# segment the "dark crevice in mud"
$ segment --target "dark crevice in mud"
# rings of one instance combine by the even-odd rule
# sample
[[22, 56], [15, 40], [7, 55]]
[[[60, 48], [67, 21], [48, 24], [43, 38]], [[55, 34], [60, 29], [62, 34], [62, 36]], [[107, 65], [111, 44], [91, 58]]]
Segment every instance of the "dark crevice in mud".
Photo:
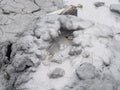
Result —
[[69, 35], [70, 36], [74, 37], [73, 32], [77, 30], [67, 30], [61, 27], [60, 29], [61, 35], [68, 39]]
[[3, 14], [5, 15], [16, 14], [16, 12], [12, 11], [6, 11], [5, 9], [1, 8]]
[[41, 8], [38, 9], [31, 12], [32, 13], [33, 13], [37, 12], [41, 10]]
[[24, 69], [22, 70], [17, 70], [16, 73], [26, 72], [31, 66], [32, 68], [32, 65], [25, 65]]
[[33, 66], [30, 65], [26, 65], [25, 68], [25, 70]]
[[10, 43], [7, 47], [6, 56], [9, 61], [10, 61], [11, 54], [12, 50], [12, 43]]
[[61, 33], [70, 33], [68, 34], [75, 32], [73, 31], [78, 31], [78, 29], [74, 29], [68, 30], [66, 28], [62, 27], [60, 29]]
[[107, 63], [103, 62], [103, 66], [108, 67], [110, 66], [110, 63]]

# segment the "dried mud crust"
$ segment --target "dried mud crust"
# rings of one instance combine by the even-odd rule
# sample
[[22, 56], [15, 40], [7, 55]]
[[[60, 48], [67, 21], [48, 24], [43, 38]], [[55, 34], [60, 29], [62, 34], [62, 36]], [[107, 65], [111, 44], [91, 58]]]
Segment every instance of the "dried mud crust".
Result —
[[[118, 42], [115, 38], [116, 33], [112, 32], [110, 28], [106, 26], [95, 25], [93, 22], [83, 20], [75, 16], [67, 15], [54, 15], [50, 16], [45, 16], [41, 18], [35, 20], [27, 27], [25, 31], [16, 36], [18, 37], [16, 41], [5, 44], [8, 46], [1, 45], [1, 56], [4, 56], [1, 60], [1, 69], [4, 74], [0, 77], [7, 82], [3, 86], [5, 89], [2, 90], [63, 90], [78, 90], [80, 89], [85, 90], [89, 90], [95, 89], [102, 90], [104, 85], [106, 90], [117, 90], [119, 84], [116, 80], [114, 71], [119, 69], [118, 67], [114, 68], [120, 62], [117, 62], [117, 58], [112, 57], [114, 56], [119, 57], [118, 54], [113, 53], [115, 46], [113, 42], [117, 43]], [[54, 79], [49, 78], [49, 73], [54, 76]], [[110, 78], [107, 79], [106, 75], [110, 75], [111, 74]], [[98, 85], [104, 82], [101, 86]], [[4, 60], [5, 55], [7, 57]], [[60, 72], [55, 70], [60, 70]], [[116, 73], [119, 75], [119, 72]], [[115, 85], [112, 83], [115, 82]], [[91, 75], [86, 75], [89, 74]]]
[[[14, 37], [16, 33], [23, 31], [27, 24], [31, 22], [32, 20], [36, 18], [47, 14], [48, 13], [55, 11], [64, 7], [64, 4], [62, 0], [25, 0], [27, 1], [23, 0], [19, 1], [20, 0], [0, 0], [0, 40], [3, 41], [10, 39]], [[4, 36], [3, 33], [1, 37], [1, 29], [4, 33]]]

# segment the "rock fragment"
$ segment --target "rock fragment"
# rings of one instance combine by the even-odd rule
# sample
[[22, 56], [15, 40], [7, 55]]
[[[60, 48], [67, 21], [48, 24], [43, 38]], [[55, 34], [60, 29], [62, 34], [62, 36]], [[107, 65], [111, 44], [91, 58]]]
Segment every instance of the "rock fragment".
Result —
[[110, 6], [110, 10], [113, 12], [115, 12], [119, 14], [120, 14], [120, 4], [111, 4]]
[[64, 70], [60, 68], [58, 68], [54, 69], [49, 75], [49, 78], [54, 79], [60, 78], [64, 76], [65, 75], [65, 71]]
[[96, 2], [94, 3], [95, 7], [100, 7], [105, 5], [105, 3], [103, 2]]
[[97, 70], [96, 69], [92, 64], [88, 63], [83, 63], [83, 64], [79, 66], [76, 70], [76, 73], [78, 77], [80, 80], [93, 79], [97, 76]]

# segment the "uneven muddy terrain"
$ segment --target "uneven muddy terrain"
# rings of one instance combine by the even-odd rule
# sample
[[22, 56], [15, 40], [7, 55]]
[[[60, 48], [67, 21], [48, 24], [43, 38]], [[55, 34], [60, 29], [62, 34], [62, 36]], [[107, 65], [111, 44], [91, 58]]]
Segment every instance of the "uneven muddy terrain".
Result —
[[[120, 29], [120, 1], [118, 0], [65, 0], [25, 0], [1, 0], [0, 3], [0, 90], [120, 90]], [[77, 10], [77, 15], [58, 15], [65, 9], [71, 5], [76, 6]]]

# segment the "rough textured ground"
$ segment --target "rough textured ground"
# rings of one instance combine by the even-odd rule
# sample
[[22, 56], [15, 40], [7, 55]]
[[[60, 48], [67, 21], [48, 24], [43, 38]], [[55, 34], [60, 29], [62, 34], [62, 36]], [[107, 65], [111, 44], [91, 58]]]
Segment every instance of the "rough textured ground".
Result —
[[86, 90], [94, 90], [92, 89], [99, 90], [117, 90], [119, 86], [119, 64], [120, 66], [119, 57], [119, 48], [120, 50], [119, 43], [119, 30], [114, 28], [114, 32], [110, 27], [94, 23], [90, 21], [86, 21], [74, 16], [56, 15], [47, 16], [34, 21], [30, 26], [33, 26], [28, 28], [22, 33], [16, 36], [19, 38], [13, 42], [6, 42], [1, 45], [1, 56], [3, 56], [1, 59], [1, 73], [2, 71], [1, 79], [3, 79], [2, 85], [4, 89], [0, 90], [76, 90], [80, 88], [86, 88]]
[[[97, 9], [96, 6], [92, 0], [88, 3], [84, 2], [88, 0], [81, 1], [83, 5], [83, 9], [78, 9], [78, 17], [69, 15], [55, 15], [55, 13], [59, 13], [59, 11], [46, 15], [40, 17], [38, 13], [38, 16], [33, 15], [31, 18], [31, 23], [25, 25], [20, 28], [16, 27], [16, 32], [19, 28], [21, 33], [17, 33], [13, 30], [14, 35], [10, 34], [4, 34], [9, 37], [5, 39], [3, 35], [0, 39], [5, 41], [0, 43], [0, 90], [120, 90], [120, 60], [119, 62], [120, 56], [120, 34], [119, 21], [120, 20], [116, 21], [116, 17], [120, 18], [119, 13], [119, 5], [118, 1], [111, 0], [111, 2], [105, 1], [103, 0], [105, 4], [103, 5], [97, 3]], [[1, 35], [10, 31], [6, 29], [2, 30], [1, 28], [0, 36]], [[10, 11], [9, 15], [2, 15], [5, 16], [9, 16], [15, 14]], [[66, 2], [69, 3], [75, 4], [72, 2], [78, 3], [77, 0], [70, 2]], [[28, 15], [31, 15], [31, 9], [28, 5], [30, 11]], [[6, 13], [2, 8], [2, 14]], [[14, 39], [10, 40], [11, 36], [14, 36]], [[38, 3], [37, 0], [35, 1], [40, 5], [42, 3]], [[109, 4], [108, 8], [105, 6]], [[22, 20], [26, 21], [30, 22], [29, 20]], [[102, 17], [105, 20], [101, 20]], [[21, 21], [20, 24], [24, 24]], [[9, 29], [12, 31], [12, 29], [8, 28]], [[97, 13], [100, 12], [101, 14]], [[7, 32], [3, 31], [6, 30]], [[99, 15], [100, 19], [98, 17]]]
[[12, 36], [18, 32], [23, 31], [28, 23], [32, 22], [32, 20], [36, 18], [51, 12], [57, 10], [61, 8], [63, 8], [64, 5], [62, 0], [0, 0], [0, 37], [3, 37], [3, 39], [0, 38], [0, 41], [7, 39], [12, 38]]

